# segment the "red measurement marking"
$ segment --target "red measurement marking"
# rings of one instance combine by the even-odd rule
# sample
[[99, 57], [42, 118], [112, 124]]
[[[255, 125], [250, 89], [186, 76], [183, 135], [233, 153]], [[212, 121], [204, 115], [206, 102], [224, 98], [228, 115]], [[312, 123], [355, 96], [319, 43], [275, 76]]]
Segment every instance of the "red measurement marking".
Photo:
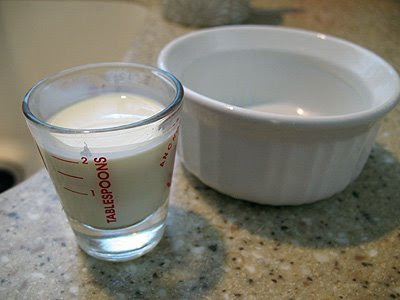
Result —
[[56, 171], [59, 173], [65, 176], [67, 176], [73, 178], [79, 179], [83, 179], [83, 177], [73, 175], [61, 172], [62, 171]]
[[82, 195], [89, 195], [87, 193], [83, 193], [81, 192], [75, 191], [66, 187], [62, 187], [65, 189], [71, 192], [76, 193]]
[[61, 161], [75, 164], [79, 164], [79, 162], [67, 160], [57, 157], [52, 155], [52, 157], [56, 159]]

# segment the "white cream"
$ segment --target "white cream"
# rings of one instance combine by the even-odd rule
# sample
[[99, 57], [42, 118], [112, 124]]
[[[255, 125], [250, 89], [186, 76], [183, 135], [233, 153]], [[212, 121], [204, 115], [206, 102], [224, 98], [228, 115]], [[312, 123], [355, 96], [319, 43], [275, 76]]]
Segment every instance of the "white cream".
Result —
[[124, 125], [142, 120], [161, 111], [165, 107], [159, 103], [149, 98], [141, 96], [129, 94], [124, 94], [110, 93], [101, 95], [79, 102], [64, 109], [53, 116], [48, 121], [48, 123], [61, 127], [83, 129], [91, 129], [106, 128]]
[[[150, 127], [144, 130], [118, 131], [97, 135], [90, 134], [84, 137], [73, 135], [53, 134], [59, 144], [58, 150], [41, 148], [41, 152], [48, 170], [68, 216], [82, 223], [98, 228], [116, 228], [125, 227], [136, 223], [144, 219], [155, 211], [167, 200], [172, 173], [177, 139], [176, 134], [170, 132], [167, 136], [155, 138], [154, 128]], [[162, 110], [164, 106], [154, 100], [140, 96], [121, 94], [107, 94], [81, 101], [68, 107], [51, 117], [47, 122], [54, 125], [67, 128], [84, 129], [104, 128], [124, 125], [150, 117]], [[139, 142], [140, 146], [134, 146]]]

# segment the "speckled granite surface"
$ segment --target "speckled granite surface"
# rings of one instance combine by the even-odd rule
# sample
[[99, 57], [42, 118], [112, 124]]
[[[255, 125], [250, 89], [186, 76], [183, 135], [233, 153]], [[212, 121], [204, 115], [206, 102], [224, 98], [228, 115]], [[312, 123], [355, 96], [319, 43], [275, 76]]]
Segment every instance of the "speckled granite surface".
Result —
[[[400, 296], [400, 108], [396, 107], [383, 121], [376, 145], [361, 176], [343, 192], [331, 198], [314, 204], [297, 207], [273, 207], [256, 205], [224, 196], [206, 187], [178, 164], [175, 174], [171, 197], [171, 205], [166, 234], [155, 250], [139, 259], [124, 263], [109, 263], [96, 260], [84, 254], [77, 246], [50, 181], [44, 170], [25, 182], [0, 196], [0, 299], [396, 299]], [[320, 1], [252, 1], [254, 9], [251, 22], [279, 24], [317, 30], [349, 39], [369, 48], [381, 55], [400, 69], [400, 3], [394, 0]], [[172, 38], [192, 29], [166, 22], [160, 16], [157, 2], [138, 1], [151, 11], [148, 29], [135, 39], [125, 59], [153, 64], [160, 48]]]

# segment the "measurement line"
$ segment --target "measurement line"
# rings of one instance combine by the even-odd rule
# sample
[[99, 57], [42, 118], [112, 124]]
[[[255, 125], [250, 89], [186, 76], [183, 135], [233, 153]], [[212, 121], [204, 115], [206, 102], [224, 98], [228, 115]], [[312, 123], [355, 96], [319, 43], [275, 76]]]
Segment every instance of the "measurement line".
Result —
[[56, 171], [59, 173], [65, 176], [67, 176], [73, 178], [79, 179], [83, 179], [83, 177], [73, 175], [69, 174], [59, 171]]
[[66, 187], [62, 187], [65, 189], [71, 192], [76, 193], [82, 195], [87, 195], [85, 196], [89, 195], [87, 193], [83, 193], [81, 192], [75, 191]]
[[79, 162], [67, 160], [61, 158], [51, 155], [52, 157], [56, 159], [61, 161], [75, 164], [79, 164]]

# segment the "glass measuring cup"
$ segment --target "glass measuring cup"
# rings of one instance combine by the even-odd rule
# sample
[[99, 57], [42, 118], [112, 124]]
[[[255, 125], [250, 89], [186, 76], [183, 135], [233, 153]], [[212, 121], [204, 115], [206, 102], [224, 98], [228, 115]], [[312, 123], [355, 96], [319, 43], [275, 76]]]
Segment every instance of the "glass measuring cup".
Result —
[[[171, 74], [150, 66], [128, 63], [99, 63], [90, 65], [80, 66], [57, 73], [39, 82], [27, 94], [23, 102], [23, 111], [29, 128], [37, 144], [45, 166], [52, 180], [74, 233], [81, 248], [90, 255], [104, 260], [121, 261], [130, 259], [140, 256], [154, 248], [160, 240], [164, 231], [179, 125], [179, 117], [182, 105], [183, 89], [178, 80]], [[105, 104], [109, 105], [116, 96], [121, 104], [130, 96], [133, 107], [149, 99], [161, 107], [159, 111], [144, 117], [137, 121], [110, 127], [102, 124], [89, 128], [83, 128], [74, 125], [83, 121]], [[74, 126], [64, 127], [55, 125], [53, 118], [74, 107], [78, 107], [69, 117]], [[107, 98], [102, 102], [97, 99], [103, 96]], [[124, 115], [125, 111], [119, 111], [119, 115]]]

